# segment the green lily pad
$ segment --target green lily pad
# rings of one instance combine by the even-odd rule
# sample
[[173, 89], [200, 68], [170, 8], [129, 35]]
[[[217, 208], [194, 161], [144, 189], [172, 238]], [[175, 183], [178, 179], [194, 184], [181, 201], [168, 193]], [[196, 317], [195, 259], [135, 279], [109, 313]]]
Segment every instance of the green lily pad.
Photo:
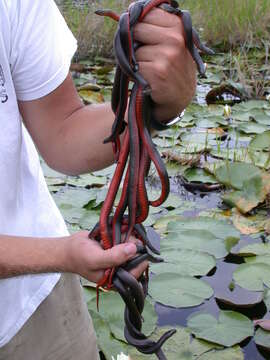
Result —
[[180, 275], [198, 276], [202, 276], [208, 274], [210, 270], [214, 268], [216, 264], [215, 258], [209, 254], [201, 252], [188, 250], [169, 249], [162, 252], [162, 256], [166, 262], [158, 264], [151, 264], [151, 270], [156, 274], [160, 274], [164, 272], [172, 272], [177, 273]]
[[[187, 328], [176, 327], [177, 333], [167, 341], [166, 341], [162, 348], [168, 360], [218, 360], [244, 360], [244, 354], [239, 346], [235, 346], [229, 349], [225, 349], [218, 345], [201, 340], [195, 338], [190, 344], [190, 334]], [[143, 355], [133, 348], [129, 348], [128, 353], [132, 360], [156, 360], [156, 355]], [[155, 339], [159, 339], [165, 331], [172, 329], [169, 327], [157, 328], [155, 332], [151, 338]]]
[[111, 332], [110, 327], [108, 322], [102, 318], [103, 317], [96, 312], [90, 310], [90, 312], [93, 322], [94, 327], [96, 330], [97, 341], [98, 347], [104, 354], [107, 360], [108, 359], [112, 359], [112, 355], [115, 359], [117, 359], [117, 355], [124, 351], [124, 353], [127, 353], [127, 346], [125, 342], [119, 341], [115, 339]]
[[259, 263], [253, 264], [240, 264], [233, 274], [233, 278], [236, 283], [246, 289], [256, 291], [264, 291], [264, 286], [270, 287], [270, 265]]
[[270, 254], [266, 254], [268, 255], [261, 255], [245, 257], [245, 262], [251, 264], [260, 263], [268, 265], [270, 265]]
[[175, 307], [190, 307], [199, 305], [209, 298], [213, 295], [213, 291], [211, 287], [205, 282], [189, 276], [179, 276], [179, 274], [173, 273], [164, 273], [159, 275], [154, 276], [149, 285], [149, 293], [152, 298], [156, 301], [165, 305]]
[[104, 98], [102, 94], [99, 92], [91, 90], [80, 90], [78, 93], [85, 103], [90, 104], [97, 104], [102, 103], [104, 102]]
[[255, 176], [261, 176], [261, 170], [252, 164], [248, 164], [236, 162], [234, 163], [228, 163], [218, 168], [215, 175], [220, 182], [227, 186], [230, 186], [238, 190], [242, 190], [244, 182], [247, 181]]
[[254, 338], [255, 344], [263, 348], [268, 351], [270, 351], [270, 332], [259, 328], [256, 332]]
[[[249, 147], [253, 149], [262, 150], [266, 150], [266, 151], [270, 150], [270, 131], [266, 131], [254, 137], [252, 141], [249, 143]], [[268, 120], [270, 124], [270, 117]]]
[[[119, 340], [126, 341], [123, 333], [124, 327], [124, 311], [125, 305], [122, 299], [118, 293], [112, 292], [108, 292], [106, 293], [101, 293], [99, 301], [99, 309], [98, 313], [109, 325], [111, 332], [115, 338]], [[156, 326], [157, 320], [157, 316], [154, 309], [154, 305], [147, 298], [145, 301], [145, 307], [143, 313], [143, 317], [145, 320], [143, 324], [142, 332], [147, 336], [151, 335], [154, 330]], [[96, 301], [96, 297], [87, 302], [88, 308], [92, 312], [97, 312]]]
[[217, 181], [216, 178], [203, 169], [199, 168], [190, 168], [186, 170], [185, 170], [183, 175], [188, 182], [197, 182], [213, 184], [218, 182]]
[[80, 218], [79, 220], [79, 224], [81, 228], [87, 230], [91, 230], [99, 221], [100, 213], [99, 211], [91, 210], [85, 210], [83, 214]]
[[256, 207], [259, 203], [263, 202], [267, 194], [264, 190], [263, 185], [262, 176], [258, 175], [247, 180], [243, 181], [242, 191], [234, 191], [224, 195], [222, 198], [225, 203], [232, 207], [237, 207], [242, 213], [246, 213]]
[[191, 315], [188, 319], [187, 324], [193, 334], [198, 338], [206, 340], [215, 343], [228, 347], [235, 345], [239, 343], [245, 339], [253, 335], [253, 325], [251, 321], [245, 316], [239, 313], [231, 311], [220, 311], [219, 319], [218, 320], [213, 316], [209, 314], [199, 312]]
[[269, 128], [265, 125], [260, 124], [253, 122], [246, 122], [248, 123], [243, 123], [238, 126], [237, 129], [239, 131], [241, 131], [247, 134], [260, 134], [266, 131]]
[[267, 103], [266, 101], [260, 100], [251, 100], [249, 101], [243, 102], [237, 106], [238, 108], [248, 112], [254, 109], [260, 109], [264, 108]]
[[266, 255], [270, 256], [270, 245], [269, 243], [263, 244], [265, 243], [253, 243], [255, 244], [250, 244], [243, 247], [238, 251], [238, 255], [243, 256], [247, 256], [262, 255], [266, 256]]
[[168, 232], [177, 232], [183, 230], [194, 230], [192, 229], [201, 230], [205, 230], [209, 231], [214, 235], [220, 238], [225, 239], [229, 237], [239, 237], [239, 231], [235, 229], [235, 227], [227, 221], [214, 219], [213, 218], [200, 216], [195, 218], [182, 218], [182, 221], [180, 221], [169, 223], [167, 228]]
[[[184, 360], [193, 360], [192, 353], [190, 346], [190, 334], [186, 328], [176, 327], [177, 332], [170, 339], [166, 341], [162, 348], [167, 360], [177, 360], [175, 359]], [[130, 357], [130, 360], [156, 360], [156, 355], [145, 355], [139, 352], [135, 349], [129, 346], [128, 353]], [[167, 331], [172, 329], [172, 327], [158, 327], [151, 338], [152, 339], [157, 340]]]
[[107, 183], [107, 179], [106, 177], [96, 176], [89, 174], [85, 175], [76, 177], [68, 177], [67, 180], [67, 184], [75, 186], [83, 187], [90, 186], [102, 186], [106, 184]]
[[57, 205], [60, 207], [64, 205], [69, 205], [73, 207], [82, 207], [89, 203], [89, 201], [96, 199], [96, 193], [91, 190], [97, 190], [95, 189], [87, 190], [83, 188], [77, 188], [75, 189], [65, 188], [63, 192], [58, 192], [58, 193], [54, 195], [54, 201], [55, 199]]
[[211, 232], [207, 230], [197, 230], [184, 230], [176, 232], [173, 231], [169, 233], [165, 240], [161, 242], [161, 250], [170, 249], [182, 249], [197, 250], [205, 252], [214, 256], [218, 259], [225, 257], [228, 253], [224, 240], [216, 236]]
[[[211, 343], [205, 342], [203, 342], [207, 344], [207, 348], [205, 345], [205, 351], [201, 353], [197, 355], [198, 354], [194, 354], [194, 350], [193, 353], [193, 360], [244, 360], [244, 354], [239, 346], [235, 346], [230, 348], [221, 349], [223, 348], [218, 348], [218, 345], [215, 345]], [[201, 342], [202, 344], [202, 340], [196, 339], [192, 342], [191, 346], [193, 350], [193, 343], [197, 342]]]

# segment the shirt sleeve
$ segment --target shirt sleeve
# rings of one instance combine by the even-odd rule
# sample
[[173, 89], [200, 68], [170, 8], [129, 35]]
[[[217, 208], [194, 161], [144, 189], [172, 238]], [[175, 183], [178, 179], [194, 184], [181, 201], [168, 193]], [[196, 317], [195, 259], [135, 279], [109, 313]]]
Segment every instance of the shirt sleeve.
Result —
[[16, 5], [11, 16], [11, 46], [10, 63], [13, 80], [18, 100], [26, 101], [40, 98], [48, 94], [58, 87], [65, 79], [68, 74], [71, 60], [77, 48], [77, 43], [60, 12], [53, 0], [13, 0], [12, 3]]

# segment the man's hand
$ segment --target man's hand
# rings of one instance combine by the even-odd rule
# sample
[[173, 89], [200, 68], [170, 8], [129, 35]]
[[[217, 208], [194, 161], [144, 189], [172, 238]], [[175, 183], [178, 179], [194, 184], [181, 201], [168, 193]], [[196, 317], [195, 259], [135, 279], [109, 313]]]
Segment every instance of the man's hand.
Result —
[[181, 20], [178, 16], [168, 13], [161, 9], [155, 8], [144, 18], [143, 22], [137, 24], [134, 30], [134, 36], [135, 40], [143, 44], [136, 52], [136, 58], [139, 64], [139, 70], [150, 85], [152, 90], [152, 99], [156, 103], [155, 114], [158, 120], [165, 121], [177, 116], [188, 104], [194, 95], [196, 88], [196, 66], [189, 52], [185, 46], [184, 30]]
[[[95, 283], [102, 279], [105, 270], [111, 267], [118, 266], [124, 263], [134, 257], [136, 253], [136, 244], [139, 240], [133, 237], [130, 237], [129, 243], [118, 245], [109, 250], [103, 250], [99, 243], [88, 238], [88, 231], [81, 231], [69, 236], [54, 238], [40, 238], [0, 235], [0, 279], [26, 274], [61, 272], [67, 272], [76, 273]], [[146, 270], [148, 263], [146, 260], [130, 272], [137, 278]]]
[[[69, 253], [68, 258], [69, 264], [66, 265], [68, 271], [76, 273], [89, 280], [97, 283], [103, 278], [105, 270], [109, 268], [121, 265], [134, 257], [136, 253], [136, 248], [135, 244], [139, 241], [135, 237], [131, 237], [128, 243], [121, 244], [107, 250], [103, 250], [101, 246], [97, 241], [89, 239], [87, 231], [82, 231], [71, 235], [69, 243]], [[144, 261], [131, 271], [132, 275], [138, 278], [146, 269], [148, 265], [148, 261]]]

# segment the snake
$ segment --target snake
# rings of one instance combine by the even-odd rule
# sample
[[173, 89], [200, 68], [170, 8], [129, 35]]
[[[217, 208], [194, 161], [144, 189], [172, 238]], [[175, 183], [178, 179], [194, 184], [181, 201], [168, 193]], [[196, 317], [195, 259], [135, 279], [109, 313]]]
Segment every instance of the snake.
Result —
[[[104, 144], [111, 142], [116, 163], [116, 168], [112, 177], [101, 211], [99, 221], [89, 233], [89, 238], [99, 241], [105, 250], [129, 240], [131, 234], [141, 240], [141, 244], [137, 244], [137, 253], [135, 257], [121, 266], [114, 268], [106, 269], [104, 277], [97, 283], [97, 295], [100, 287], [108, 290], [116, 289], [125, 303], [124, 319], [125, 323], [124, 334], [127, 342], [143, 354], [155, 354], [158, 359], [167, 360], [162, 347], [167, 340], [176, 333], [175, 329], [168, 330], [156, 341], [149, 338], [142, 333], [142, 314], [148, 290], [148, 270], [137, 279], [129, 272], [144, 261], [157, 262], [163, 261], [158, 250], [148, 236], [146, 230], [142, 224], [148, 217], [150, 206], [157, 207], [163, 204], [168, 197], [170, 190], [169, 177], [164, 163], [152, 140], [151, 133], [153, 129], [159, 131], [164, 130], [169, 127], [155, 118], [154, 113], [154, 103], [151, 97], [151, 88], [140, 72], [136, 57], [136, 50], [142, 45], [134, 40], [133, 31], [137, 23], [141, 22], [152, 9], [157, 7], [178, 17], [182, 22], [184, 30], [185, 45], [193, 59], [201, 76], [205, 76], [205, 66], [198, 51], [210, 55], [214, 52], [201, 42], [198, 34], [192, 25], [191, 15], [188, 11], [180, 9], [176, 0], [138, 0], [129, 5], [128, 9], [119, 15], [108, 8], [95, 11], [97, 15], [108, 17], [119, 23], [114, 38], [114, 51], [117, 64], [115, 74], [111, 100], [111, 106], [115, 116], [110, 135], [104, 140]], [[153, 164], [160, 180], [161, 190], [158, 198], [150, 200], [147, 193], [146, 182], [151, 164]], [[120, 191], [120, 200], [116, 201], [118, 191]], [[130, 82], [133, 86], [129, 97]], [[120, 136], [123, 132], [123, 136], [120, 142]], [[127, 124], [125, 119], [127, 113]]]

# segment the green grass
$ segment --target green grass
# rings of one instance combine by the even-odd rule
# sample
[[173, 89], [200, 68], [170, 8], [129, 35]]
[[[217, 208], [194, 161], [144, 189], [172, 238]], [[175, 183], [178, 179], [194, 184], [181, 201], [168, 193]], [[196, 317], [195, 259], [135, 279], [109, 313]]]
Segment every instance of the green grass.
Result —
[[181, 2], [181, 6], [186, 8], [191, 11], [196, 27], [203, 27], [203, 36], [206, 41], [212, 45], [219, 46], [223, 49], [235, 48], [237, 46], [253, 47], [262, 45], [262, 41], [269, 39], [270, 33], [270, 0], [192, 0], [185, 0]]
[[[180, 8], [190, 10], [196, 29], [203, 29], [203, 37], [206, 42], [213, 46], [226, 50], [241, 46], [248, 49], [252, 47], [263, 47], [270, 37], [270, 0], [183, 0], [178, 3], [180, 3]], [[106, 56], [111, 55], [111, 48], [110, 44], [112, 39], [115, 26], [112, 21], [99, 19], [94, 13], [94, 10], [98, 8], [110, 8], [118, 12], [126, 8], [131, 1], [125, 0], [118, 0], [114, 1], [110, 0], [89, 1], [87, 6], [79, 8], [72, 5], [72, 0], [63, 1], [63, 13], [69, 25], [77, 38], [79, 42], [79, 56], [86, 55], [92, 55], [96, 53]]]
[[113, 20], [100, 17], [95, 14], [95, 10], [102, 8], [107, 9], [111, 9], [119, 13], [120, 13], [127, 8], [130, 1], [124, 0], [108, 0], [92, 1], [88, 0], [88, 4], [86, 6], [76, 7], [72, 4], [72, 0], [65, 0], [61, 7], [61, 11], [74, 35], [78, 41], [78, 45], [77, 58], [80, 59], [88, 58], [93, 59], [100, 56], [107, 57], [112, 57], [113, 53], [112, 48], [114, 34], [117, 25]]

